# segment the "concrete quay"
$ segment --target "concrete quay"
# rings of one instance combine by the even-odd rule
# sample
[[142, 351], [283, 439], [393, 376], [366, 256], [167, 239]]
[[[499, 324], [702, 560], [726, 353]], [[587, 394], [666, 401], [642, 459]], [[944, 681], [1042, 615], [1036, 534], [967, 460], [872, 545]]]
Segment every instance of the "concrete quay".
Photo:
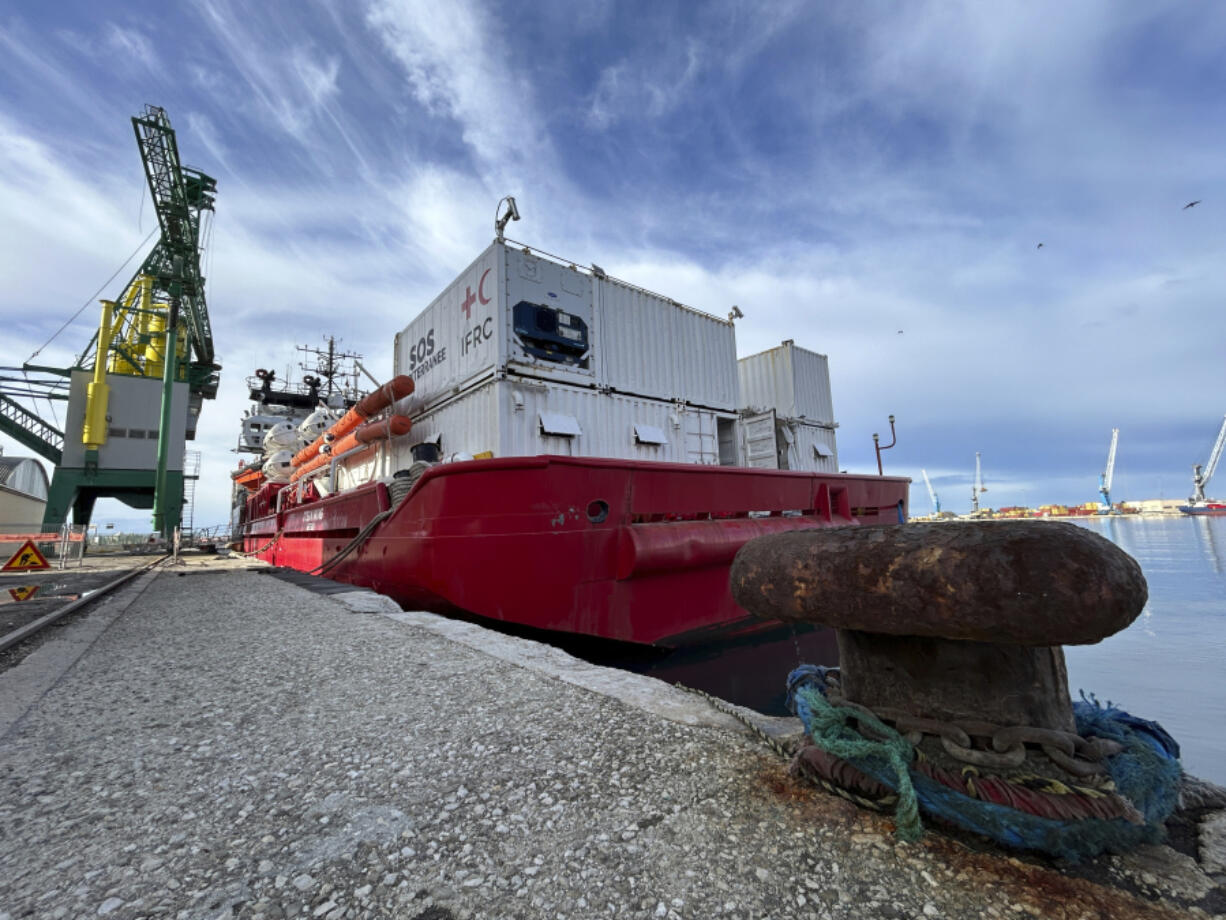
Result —
[[[262, 573], [246, 560], [200, 558], [141, 576], [0, 676], [0, 918], [412, 918], [735, 918], [1208, 917], [1226, 913], [1221, 838], [1197, 859], [1160, 845], [1066, 869], [930, 831], [916, 844], [895, 841], [892, 823], [788, 777], [787, 763], [733, 719], [698, 697], [652, 679], [588, 665], [552, 648], [427, 614], [400, 612], [390, 601], [363, 590], [321, 595]], [[1201, 828], [1226, 833], [1220, 814]]]

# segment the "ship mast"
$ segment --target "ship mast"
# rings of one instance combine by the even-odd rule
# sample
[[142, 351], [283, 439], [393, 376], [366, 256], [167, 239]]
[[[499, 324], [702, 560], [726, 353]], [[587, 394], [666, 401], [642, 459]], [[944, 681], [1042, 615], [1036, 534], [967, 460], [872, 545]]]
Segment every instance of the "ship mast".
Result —
[[[308, 346], [296, 346], [297, 350], [305, 355], [313, 356], [313, 363], [308, 359], [304, 359], [299, 366], [304, 371], [313, 372], [319, 376], [325, 384], [324, 399], [329, 399], [335, 390], [344, 390], [356, 387], [356, 372], [351, 387], [345, 387], [346, 362], [355, 362], [360, 360], [362, 356], [358, 354], [338, 351], [336, 337], [328, 336], [326, 349]], [[340, 383], [336, 381], [337, 376], [341, 378]]]

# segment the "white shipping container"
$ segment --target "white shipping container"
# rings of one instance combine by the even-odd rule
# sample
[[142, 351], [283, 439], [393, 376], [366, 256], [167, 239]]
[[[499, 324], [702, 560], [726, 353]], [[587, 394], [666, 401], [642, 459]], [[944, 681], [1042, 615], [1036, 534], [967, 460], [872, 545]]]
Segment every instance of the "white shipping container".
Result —
[[736, 360], [735, 328], [731, 322], [696, 310], [620, 281], [605, 278], [596, 280], [597, 313], [602, 382], [618, 392], [663, 399], [680, 399], [698, 406], [724, 410], [739, 409], [739, 384]]
[[397, 410], [411, 416], [504, 373], [666, 400], [683, 400], [698, 406], [730, 412], [737, 408], [739, 387], [735, 362], [735, 332], [731, 323], [682, 306], [671, 300], [496, 241], [395, 338], [394, 371], [414, 377], [416, 393]]
[[835, 426], [827, 356], [797, 346], [789, 339], [779, 346], [738, 360], [742, 407], [757, 412], [773, 410], [781, 417]]
[[549, 454], [705, 464], [735, 465], [735, 415], [557, 383], [546, 384], [520, 376], [489, 380], [415, 417], [411, 434], [396, 441], [390, 469], [408, 468], [412, 461], [412, 447], [425, 442], [436, 443], [441, 456], [457, 453], [503, 457]]

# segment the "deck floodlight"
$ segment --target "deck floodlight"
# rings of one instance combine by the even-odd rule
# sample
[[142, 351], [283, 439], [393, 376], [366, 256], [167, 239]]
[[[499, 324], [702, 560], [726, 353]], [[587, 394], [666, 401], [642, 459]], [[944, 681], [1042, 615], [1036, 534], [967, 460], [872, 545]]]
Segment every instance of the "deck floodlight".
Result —
[[[499, 201], [496, 207], [495, 218], [496, 239], [502, 241], [504, 237], [504, 227], [510, 220], [519, 221], [520, 217], [514, 197], [510, 196], [506, 196]], [[501, 217], [498, 216], [504, 202], [508, 205], [506, 211]]]

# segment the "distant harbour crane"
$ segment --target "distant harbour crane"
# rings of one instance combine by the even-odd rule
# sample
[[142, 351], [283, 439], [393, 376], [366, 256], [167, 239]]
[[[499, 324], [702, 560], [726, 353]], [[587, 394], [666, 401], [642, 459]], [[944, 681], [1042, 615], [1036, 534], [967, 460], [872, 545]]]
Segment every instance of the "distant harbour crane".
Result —
[[1113, 510], [1110, 497], [1117, 449], [1119, 428], [1113, 428], [1110, 446], [1105, 470], [1100, 476], [1099, 492], [1102, 498], [1102, 506], [1097, 513], [1104, 514], [1110, 514]]
[[975, 455], [975, 476], [972, 486], [972, 515], [978, 515], [979, 511], [979, 495], [987, 491], [987, 487], [983, 483], [981, 468], [981, 452], [977, 451]]
[[1222, 425], [1212, 449], [1208, 460], [1203, 467], [1199, 464], [1194, 466], [1194, 494], [1191, 498], [1191, 502], [1206, 502], [1205, 489], [1212, 478], [1226, 446], [1226, 417], [1224, 417]]
[[926, 471], [926, 469], [922, 469], [921, 472], [934, 509], [934, 516], [939, 516], [941, 510], [939, 498], [933, 487]]

